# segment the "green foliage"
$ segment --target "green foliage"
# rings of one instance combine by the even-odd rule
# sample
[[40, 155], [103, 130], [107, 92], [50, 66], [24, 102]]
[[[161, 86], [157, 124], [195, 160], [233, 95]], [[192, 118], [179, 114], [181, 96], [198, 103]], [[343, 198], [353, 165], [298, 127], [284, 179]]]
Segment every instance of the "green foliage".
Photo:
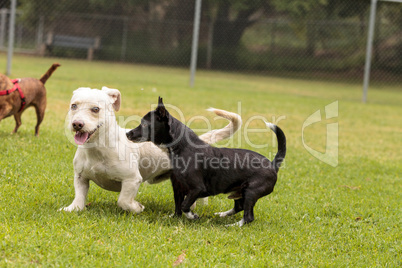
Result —
[[[202, 9], [200, 44], [201, 49], [199, 59], [200, 66], [206, 66], [207, 43], [212, 43], [212, 68], [231, 70], [253, 70], [278, 71], [286, 67], [286, 71], [313, 70], [324, 72], [344, 71], [355, 72], [363, 68], [362, 56], [364, 52], [367, 35], [367, 24], [370, 1], [328, 0], [223, 0], [215, 1], [209, 0], [203, 2]], [[101, 37], [101, 49], [95, 52], [95, 58], [99, 60], [119, 60], [128, 62], [182, 66], [189, 65], [192, 30], [194, 2], [183, 0], [161, 1], [132, 0], [128, 1], [84, 0], [21, 0], [18, 7], [23, 10], [21, 20], [29, 31], [20, 31], [20, 36], [31, 36], [30, 41], [24, 41], [20, 48], [36, 49], [39, 24], [37, 20], [44, 17], [43, 33], [45, 38], [47, 33], [97, 37]], [[401, 51], [400, 46], [401, 5], [396, 3], [383, 2], [379, 4], [374, 47], [373, 67], [382, 71], [400, 73], [401, 67], [400, 55]], [[55, 48], [52, 55], [58, 57], [86, 58], [87, 53], [86, 49], [61, 49]], [[209, 31], [213, 21], [213, 33]]]
[[[22, 116], [23, 123], [17, 135], [10, 134], [14, 125], [13, 118], [3, 119], [0, 125], [1, 150], [0, 173], [0, 267], [43, 266], [80, 267], [169, 267], [181, 259], [183, 267], [328, 267], [401, 267], [401, 176], [402, 172], [401, 137], [402, 97], [399, 86], [372, 85], [369, 92], [369, 103], [361, 104], [361, 85], [347, 83], [340, 80], [332, 82], [316, 79], [247, 75], [236, 73], [198, 71], [194, 88], [188, 88], [189, 74], [187, 69], [164, 68], [152, 66], [17, 56], [13, 60], [12, 78], [25, 76], [38, 77], [56, 60], [62, 65], [46, 83], [48, 102], [46, 113], [39, 138], [34, 137], [35, 113], [31, 107]], [[259, 115], [271, 120], [280, 116], [287, 116], [279, 124], [286, 133], [288, 141], [288, 152], [274, 192], [258, 201], [255, 210], [256, 221], [242, 228], [224, 226], [239, 220], [242, 214], [227, 218], [218, 218], [212, 213], [230, 209], [234, 204], [223, 195], [210, 198], [208, 206], [196, 206], [201, 219], [194, 222], [170, 217], [174, 209], [172, 190], [169, 182], [153, 185], [142, 185], [136, 199], [145, 206], [145, 211], [138, 216], [120, 211], [116, 203], [118, 194], [106, 191], [92, 184], [89, 192], [87, 209], [79, 213], [58, 212], [59, 208], [70, 204], [74, 196], [72, 161], [76, 148], [66, 137], [64, 126], [72, 91], [81, 85], [99, 88], [104, 85], [120, 89], [122, 96], [122, 106], [117, 116], [144, 115], [161, 95], [165, 101], [181, 109], [187, 120], [196, 115], [203, 115], [210, 119], [213, 128], [223, 127], [227, 122], [217, 119], [204, 109], [211, 106], [241, 113], [244, 125], [228, 146], [253, 149], [246, 141], [246, 136], [254, 143], [269, 141], [269, 148], [254, 149], [267, 157], [277, 151], [267, 133], [246, 133], [244, 126], [252, 116]], [[339, 123], [339, 166], [333, 168], [312, 157], [304, 148], [301, 139], [301, 128], [307, 117], [335, 100], [339, 100], [339, 117], [328, 121]], [[304, 132], [307, 145], [325, 149], [326, 120]], [[204, 122], [195, 120], [190, 126], [195, 129], [205, 127]], [[248, 124], [256, 128], [263, 128], [263, 122], [257, 120]], [[0, 64], [5, 67], [5, 57], [0, 57]]]
[[273, 5], [280, 11], [284, 11], [288, 12], [291, 16], [294, 16], [298, 18], [304, 18], [308, 15], [314, 14], [316, 16], [324, 15], [319, 11], [325, 6], [328, 4], [328, 0], [273, 0]]
[[237, 12], [243, 10], [247, 10], [252, 8], [257, 9], [262, 7], [269, 1], [265, 0], [207, 0], [207, 5], [210, 6], [229, 5], [232, 9], [233, 11]]

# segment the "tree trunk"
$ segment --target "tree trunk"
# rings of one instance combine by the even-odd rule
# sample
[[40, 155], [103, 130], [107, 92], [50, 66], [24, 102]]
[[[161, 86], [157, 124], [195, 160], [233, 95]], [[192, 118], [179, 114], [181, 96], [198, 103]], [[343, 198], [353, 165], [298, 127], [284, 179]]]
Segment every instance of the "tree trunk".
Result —
[[311, 57], [315, 55], [316, 41], [315, 25], [308, 21], [306, 25], [306, 55]]
[[250, 20], [249, 18], [252, 14], [256, 12], [257, 8], [250, 8], [245, 10], [239, 11], [238, 15], [234, 20], [230, 20], [230, 5], [229, 1], [226, 1], [218, 7], [217, 17], [214, 26], [213, 35], [214, 47], [223, 47], [234, 48], [239, 46], [241, 38], [245, 30], [257, 20]]

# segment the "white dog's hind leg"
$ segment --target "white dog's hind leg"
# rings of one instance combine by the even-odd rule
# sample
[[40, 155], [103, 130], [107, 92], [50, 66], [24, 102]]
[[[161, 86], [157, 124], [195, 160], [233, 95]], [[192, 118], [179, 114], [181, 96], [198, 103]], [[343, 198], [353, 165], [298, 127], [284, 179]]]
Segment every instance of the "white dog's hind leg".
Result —
[[244, 219], [242, 218], [241, 220], [233, 224], [225, 225], [227, 227], [233, 226], [237, 226], [242, 227], [245, 223]]
[[140, 213], [144, 210], [144, 206], [138, 202], [134, 200], [136, 196], [140, 186], [141, 182], [141, 180], [123, 180], [122, 182], [122, 186], [120, 194], [118, 200], [118, 206], [122, 208], [124, 210], [129, 211], [135, 213]]
[[75, 211], [80, 211], [84, 209], [85, 207], [85, 202], [89, 187], [89, 180], [81, 178], [82, 177], [77, 174], [76, 173], [74, 180], [75, 193], [75, 197], [72, 203], [67, 207], [66, 207], [59, 209], [59, 211], [63, 210], [68, 212]]
[[203, 198], [197, 199], [197, 203], [201, 205], [206, 206], [208, 205], [208, 197]]
[[236, 214], [236, 212], [234, 208], [233, 208], [229, 210], [224, 212], [219, 212], [215, 213], [215, 215], [219, 215], [221, 217], [225, 217], [230, 216]]
[[206, 198], [201, 198], [197, 199], [195, 203], [190, 207], [191, 210], [195, 210], [197, 204], [205, 206], [209, 205], [208, 204], [208, 197], [204, 197]]

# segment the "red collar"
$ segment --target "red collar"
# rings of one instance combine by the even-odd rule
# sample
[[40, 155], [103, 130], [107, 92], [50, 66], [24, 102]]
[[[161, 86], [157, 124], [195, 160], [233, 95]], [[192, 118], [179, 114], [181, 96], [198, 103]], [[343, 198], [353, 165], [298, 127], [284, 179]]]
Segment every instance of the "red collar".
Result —
[[23, 110], [26, 104], [25, 97], [20, 87], [19, 83], [20, 79], [14, 79], [12, 80], [11, 80], [14, 85], [15, 86], [11, 89], [5, 90], [0, 91], [0, 96], [7, 95], [8, 95], [13, 92], [17, 90], [19, 92], [21, 99], [21, 107], [19, 111], [19, 112]]

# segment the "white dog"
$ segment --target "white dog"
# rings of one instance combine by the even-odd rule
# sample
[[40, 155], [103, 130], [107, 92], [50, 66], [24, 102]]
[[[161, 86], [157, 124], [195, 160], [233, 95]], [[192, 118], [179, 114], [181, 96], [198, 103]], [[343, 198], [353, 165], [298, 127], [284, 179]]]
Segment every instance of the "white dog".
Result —
[[[75, 132], [75, 142], [79, 145], [74, 158], [74, 175], [75, 198], [69, 206], [61, 209], [67, 211], [79, 211], [84, 209], [90, 181], [91, 180], [104, 189], [119, 192], [118, 205], [124, 210], [136, 213], [141, 213], [145, 207], [135, 200], [141, 182], [157, 183], [169, 178], [171, 168], [168, 153], [150, 142], [136, 143], [130, 142], [126, 136], [126, 130], [118, 126], [114, 112], [120, 110], [121, 96], [119, 90], [103, 87], [102, 90], [86, 88], [79, 88], [73, 92], [73, 96], [70, 105], [69, 117], [71, 130]], [[241, 118], [237, 114], [221, 110], [210, 108], [216, 114], [231, 121], [226, 127], [208, 132], [199, 137], [209, 144], [228, 138], [241, 127]]]

